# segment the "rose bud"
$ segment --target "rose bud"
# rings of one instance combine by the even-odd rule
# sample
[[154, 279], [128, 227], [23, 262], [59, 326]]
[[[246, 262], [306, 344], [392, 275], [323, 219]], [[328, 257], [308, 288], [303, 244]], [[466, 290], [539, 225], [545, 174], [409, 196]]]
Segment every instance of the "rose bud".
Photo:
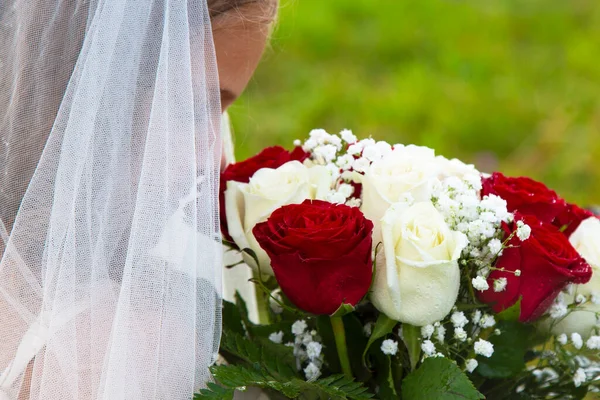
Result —
[[[225, 194], [226, 214], [229, 233], [233, 240], [240, 249], [250, 248], [256, 253], [261, 269], [261, 273], [272, 275], [269, 258], [263, 249], [258, 244], [253, 233], [253, 229], [256, 224], [267, 220], [273, 211], [284, 205], [301, 203], [307, 199], [322, 199], [330, 192], [332, 179], [331, 174], [325, 166], [316, 166], [309, 168], [297, 161], [291, 161], [275, 169], [263, 168], [254, 173], [247, 184], [229, 180]], [[258, 268], [254, 259], [245, 252], [243, 253], [244, 261], [257, 272]]]
[[[588, 282], [593, 274], [590, 266], [571, 245], [566, 237], [552, 224], [543, 223], [534, 216], [516, 214], [514, 224], [504, 226], [507, 235], [514, 234], [498, 260], [494, 270], [490, 274], [488, 278], [490, 289], [480, 293], [478, 298], [485, 303], [491, 304], [495, 312], [499, 312], [513, 305], [521, 298], [520, 322], [530, 322], [536, 320], [545, 313], [560, 292], [570, 283], [582, 284]], [[515, 232], [517, 228], [517, 221], [521, 221], [531, 227], [531, 234], [526, 240], [522, 241]], [[492, 289], [494, 281], [500, 278], [507, 278], [506, 288], [502, 291], [496, 292]], [[520, 270], [520, 274], [514, 274], [515, 270]]]
[[567, 205], [561, 214], [558, 215], [554, 222], [554, 225], [563, 231], [563, 232], [568, 238], [576, 230], [583, 221], [595, 215], [592, 212], [581, 208], [574, 204], [567, 204]]
[[573, 294], [567, 299], [566, 304], [572, 304], [575, 300], [575, 296], [580, 295], [585, 296], [585, 302], [578, 306], [576, 310], [572, 311], [564, 318], [553, 327], [553, 334], [565, 333], [569, 334], [577, 332], [585, 337], [590, 336], [597, 324], [596, 313], [600, 313], [600, 220], [595, 217], [590, 217], [582, 222], [570, 237], [570, 241], [573, 246], [591, 266], [593, 273], [592, 277], [588, 283], [576, 286]]
[[306, 201], [301, 204], [284, 206], [274, 211], [266, 222], [257, 224], [253, 230], [255, 238], [269, 256], [274, 274], [284, 294], [300, 309], [318, 315], [331, 315], [343, 304], [356, 305], [366, 294], [371, 284], [372, 276], [372, 235], [373, 225], [357, 208], [320, 201]]
[[297, 161], [302, 162], [308, 158], [309, 154], [303, 151], [301, 147], [296, 147], [291, 153], [279, 145], [266, 148], [256, 155], [243, 161], [237, 163], [229, 164], [221, 174], [220, 181], [220, 191], [219, 195], [221, 232], [226, 240], [233, 241], [228, 231], [227, 224], [224, 193], [227, 187], [227, 182], [232, 181], [244, 183], [248, 183], [255, 172], [262, 168], [270, 168], [275, 169], [290, 161]]
[[499, 196], [507, 202], [507, 207], [509, 212], [518, 212], [524, 215], [533, 215], [543, 222], [552, 223], [555, 218], [565, 210], [567, 204], [556, 193], [548, 188], [543, 184], [526, 177], [507, 177], [495, 171], [490, 177], [482, 179], [482, 196], [493, 194]]
[[375, 307], [391, 319], [417, 326], [423, 326], [441, 320], [450, 312], [456, 301], [460, 284], [460, 271], [458, 263], [461, 253], [468, 243], [467, 237], [461, 233], [450, 229], [443, 217], [431, 202], [419, 202], [412, 205], [405, 203], [396, 203], [387, 210], [381, 221], [381, 229], [383, 248], [379, 254], [376, 265], [375, 279], [371, 294], [371, 299]]

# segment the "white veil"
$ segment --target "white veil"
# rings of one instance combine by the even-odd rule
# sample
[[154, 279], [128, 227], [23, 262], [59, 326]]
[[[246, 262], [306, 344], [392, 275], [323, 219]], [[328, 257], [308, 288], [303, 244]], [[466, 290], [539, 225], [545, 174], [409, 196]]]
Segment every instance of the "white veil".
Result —
[[0, 386], [0, 399], [87, 400], [187, 399], [209, 379], [208, 368], [217, 352], [220, 337], [221, 261], [218, 212], [218, 177], [220, 157], [220, 110], [218, 77], [206, 0], [0, 0], [0, 256]]

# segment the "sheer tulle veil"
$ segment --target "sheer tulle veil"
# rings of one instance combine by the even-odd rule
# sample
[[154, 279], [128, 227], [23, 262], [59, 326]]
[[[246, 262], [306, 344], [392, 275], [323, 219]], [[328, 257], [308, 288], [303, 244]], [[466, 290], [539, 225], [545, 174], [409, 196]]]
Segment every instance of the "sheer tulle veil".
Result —
[[208, 366], [213, 362], [220, 338], [221, 256], [218, 216], [218, 175], [221, 150], [219, 88], [207, 0], [0, 0], [0, 252], [3, 256], [0, 265], [0, 399], [84, 400], [89, 399], [187, 399], [209, 379]]

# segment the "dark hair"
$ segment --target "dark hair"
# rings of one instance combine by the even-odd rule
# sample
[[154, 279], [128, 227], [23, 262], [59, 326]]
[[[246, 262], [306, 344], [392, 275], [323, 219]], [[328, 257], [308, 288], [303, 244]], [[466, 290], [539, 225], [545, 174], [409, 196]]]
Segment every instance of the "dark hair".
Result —
[[265, 17], [269, 19], [273, 19], [277, 13], [278, 0], [208, 0], [208, 8], [212, 19], [230, 11], [235, 10], [251, 3], [262, 3], [264, 6]]

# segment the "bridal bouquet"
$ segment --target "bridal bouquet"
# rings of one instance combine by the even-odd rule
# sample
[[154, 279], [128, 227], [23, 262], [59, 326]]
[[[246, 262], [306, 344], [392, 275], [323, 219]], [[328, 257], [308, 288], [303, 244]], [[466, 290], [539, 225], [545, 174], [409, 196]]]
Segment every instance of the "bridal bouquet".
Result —
[[222, 230], [228, 244], [243, 255], [244, 263], [253, 268], [257, 287], [260, 324], [251, 323], [244, 301], [239, 295], [235, 304], [224, 302], [224, 328], [219, 361], [211, 368], [215, 381], [195, 397], [199, 399], [232, 399], [234, 392], [257, 386], [272, 398], [323, 399], [580, 399], [600, 389], [600, 220], [593, 213], [568, 203], [543, 184], [524, 177], [514, 178], [497, 173], [484, 174], [458, 160], [436, 156], [430, 148], [365, 139], [359, 141], [348, 129], [335, 136], [322, 130], [313, 130], [305, 142], [296, 141], [294, 151], [272, 146], [251, 159], [228, 166], [222, 177]]

